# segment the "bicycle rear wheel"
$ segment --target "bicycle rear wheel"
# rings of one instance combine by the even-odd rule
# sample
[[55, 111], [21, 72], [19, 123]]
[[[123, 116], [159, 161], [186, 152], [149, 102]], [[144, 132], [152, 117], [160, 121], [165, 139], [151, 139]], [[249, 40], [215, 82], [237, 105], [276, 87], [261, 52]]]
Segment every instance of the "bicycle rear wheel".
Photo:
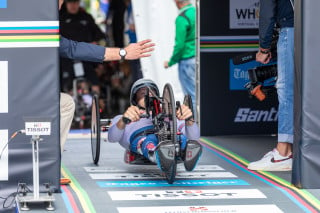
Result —
[[100, 117], [98, 99], [98, 95], [93, 95], [91, 113], [91, 142], [92, 156], [94, 164], [98, 164], [100, 155], [100, 142], [101, 144], [100, 135]]
[[169, 184], [173, 183], [175, 179], [177, 164], [177, 149], [179, 149], [179, 146], [177, 146], [177, 140], [176, 136], [177, 128], [176, 116], [175, 101], [171, 85], [167, 83], [164, 87], [163, 94], [163, 99], [162, 108], [164, 115], [164, 123], [165, 133], [160, 140], [172, 141], [170, 142], [175, 146], [174, 160], [172, 163], [165, 172], [165, 175], [167, 180]]

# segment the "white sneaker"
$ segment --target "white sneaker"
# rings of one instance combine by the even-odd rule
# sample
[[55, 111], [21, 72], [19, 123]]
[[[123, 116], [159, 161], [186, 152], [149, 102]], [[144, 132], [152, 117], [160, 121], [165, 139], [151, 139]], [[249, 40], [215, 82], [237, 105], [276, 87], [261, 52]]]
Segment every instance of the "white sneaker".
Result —
[[289, 156], [284, 157], [280, 155], [276, 148], [264, 155], [262, 159], [254, 162], [249, 163], [248, 168], [248, 169], [253, 170], [272, 171], [288, 171], [292, 170], [292, 154], [288, 155]]

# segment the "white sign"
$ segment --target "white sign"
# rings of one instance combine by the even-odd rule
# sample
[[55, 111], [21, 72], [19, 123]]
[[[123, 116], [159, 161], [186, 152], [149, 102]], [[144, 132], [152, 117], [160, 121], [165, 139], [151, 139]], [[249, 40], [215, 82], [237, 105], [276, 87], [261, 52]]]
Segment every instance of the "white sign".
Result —
[[25, 127], [26, 135], [50, 135], [51, 133], [51, 122], [25, 122]]
[[268, 204], [266, 205], [222, 205], [212, 206], [214, 205], [206, 206], [165, 206], [143, 207], [119, 207], [117, 208], [119, 213], [130, 213], [134, 212], [145, 213], [151, 213], [149, 212], [156, 213], [194, 213], [198, 212], [209, 213], [253, 213], [262, 212], [283, 213], [276, 205]]
[[[156, 165], [144, 165], [142, 168], [141, 165], [130, 165], [130, 168], [109, 167], [84, 167], [84, 170], [89, 173], [110, 173], [129, 172], [146, 172], [155, 171], [155, 172], [159, 171], [159, 170]], [[197, 165], [197, 167], [191, 172], [197, 172], [202, 171], [200, 172], [207, 171], [220, 171], [224, 170], [223, 168], [217, 165]], [[186, 170], [182, 164], [178, 164], [177, 167], [177, 172], [182, 172]]]
[[263, 193], [256, 189], [235, 189], [233, 190], [223, 189], [221, 190], [173, 190], [151, 191], [109, 191], [108, 193], [112, 200], [166, 200], [173, 199], [177, 200], [194, 199], [233, 199], [252, 198], [256, 199], [261, 198], [267, 198]]
[[[0, 130], [0, 152], [1, 156], [0, 161], [0, 181], [7, 181], [8, 179], [8, 146], [6, 146], [8, 141], [8, 130]], [[1, 153], [2, 151], [2, 155]]]
[[0, 61], [0, 113], [8, 113], [8, 62], [6, 61]]
[[83, 68], [83, 63], [81, 62], [75, 62], [73, 65], [73, 66], [75, 77], [81, 77], [85, 75], [84, 66]]
[[[159, 172], [151, 172], [147, 173], [103, 173], [89, 174], [92, 179], [101, 180], [115, 179], [120, 180], [130, 180], [135, 179], [133, 180], [141, 179], [139, 180], [144, 179], [144, 180], [149, 179], [165, 179], [163, 175]], [[202, 178], [200, 179], [207, 178], [205, 179], [218, 178], [233, 178], [237, 177], [237, 176], [229, 172], [183, 172], [175, 174], [176, 179], [181, 179], [192, 178], [197, 179]]]
[[[167, 69], [164, 68], [163, 63], [164, 61], [169, 60], [173, 52], [175, 35], [175, 20], [178, 15], [179, 11], [175, 4], [175, 2], [171, 0], [161, 0], [157, 1], [143, 0], [132, 0], [135, 25], [140, 27], [136, 27], [137, 38], [139, 41], [148, 38], [152, 38], [152, 42], [156, 44], [158, 48], [152, 54], [152, 56], [147, 59], [141, 59], [141, 66], [144, 78], [153, 79], [161, 91], [166, 83], [170, 83], [173, 88], [175, 100], [179, 100], [182, 101], [184, 96], [183, 93], [178, 75], [178, 66], [174, 65]], [[159, 31], [159, 26], [167, 26], [160, 30]]]
[[259, 28], [259, 0], [240, 0], [242, 1], [236, 0], [230, 0], [230, 6], [229, 11], [230, 17], [229, 19], [230, 21], [229, 26], [230, 24], [230, 29], [252, 29]]

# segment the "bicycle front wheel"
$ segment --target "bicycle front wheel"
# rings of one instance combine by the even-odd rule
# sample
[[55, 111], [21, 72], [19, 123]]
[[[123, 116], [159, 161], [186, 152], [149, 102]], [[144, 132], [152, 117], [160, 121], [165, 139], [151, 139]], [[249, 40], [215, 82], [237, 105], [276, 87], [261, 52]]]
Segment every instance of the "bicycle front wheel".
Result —
[[167, 180], [170, 185], [174, 182], [176, 174], [177, 162], [177, 152], [179, 152], [179, 145], [177, 145], [177, 139], [176, 137], [177, 131], [176, 112], [175, 101], [172, 88], [170, 84], [167, 83], [164, 87], [163, 94], [163, 99], [162, 108], [164, 115], [165, 138], [161, 138], [167, 141], [171, 141], [171, 142], [174, 146], [175, 147], [174, 160], [170, 166], [166, 169], [165, 174]]

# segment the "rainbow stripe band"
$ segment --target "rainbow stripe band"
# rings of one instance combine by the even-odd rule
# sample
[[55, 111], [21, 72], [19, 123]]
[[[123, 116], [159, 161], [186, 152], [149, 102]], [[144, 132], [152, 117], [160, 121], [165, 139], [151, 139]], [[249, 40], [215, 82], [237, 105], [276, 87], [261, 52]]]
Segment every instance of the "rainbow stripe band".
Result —
[[292, 200], [294, 204], [304, 212], [316, 213], [320, 211], [320, 200], [306, 190], [297, 188], [293, 186], [287, 181], [269, 172], [261, 171], [252, 171], [247, 169], [248, 161], [240, 156], [224, 148], [205, 138], [201, 138], [201, 142], [203, 146], [207, 148], [211, 151], [216, 155], [226, 161], [230, 164], [245, 172], [255, 178], [278, 190], [286, 196], [291, 200]]
[[4, 48], [27, 47], [59, 47], [59, 21], [23, 21], [19, 22], [13, 21], [14, 22], [9, 21], [5, 22], [0, 22], [0, 48]]
[[200, 48], [201, 52], [229, 52], [235, 51], [239, 52], [244, 51], [256, 51], [259, 46], [259, 41], [258, 36], [202, 36], [200, 39]]
[[69, 178], [71, 181], [71, 183], [69, 184], [74, 192], [75, 192], [84, 212], [87, 213], [96, 213], [96, 211], [94, 207], [90, 198], [87, 193], [76, 179], [70, 172], [67, 168], [64, 167], [64, 165], [61, 165], [61, 172], [62, 174], [65, 178]]

